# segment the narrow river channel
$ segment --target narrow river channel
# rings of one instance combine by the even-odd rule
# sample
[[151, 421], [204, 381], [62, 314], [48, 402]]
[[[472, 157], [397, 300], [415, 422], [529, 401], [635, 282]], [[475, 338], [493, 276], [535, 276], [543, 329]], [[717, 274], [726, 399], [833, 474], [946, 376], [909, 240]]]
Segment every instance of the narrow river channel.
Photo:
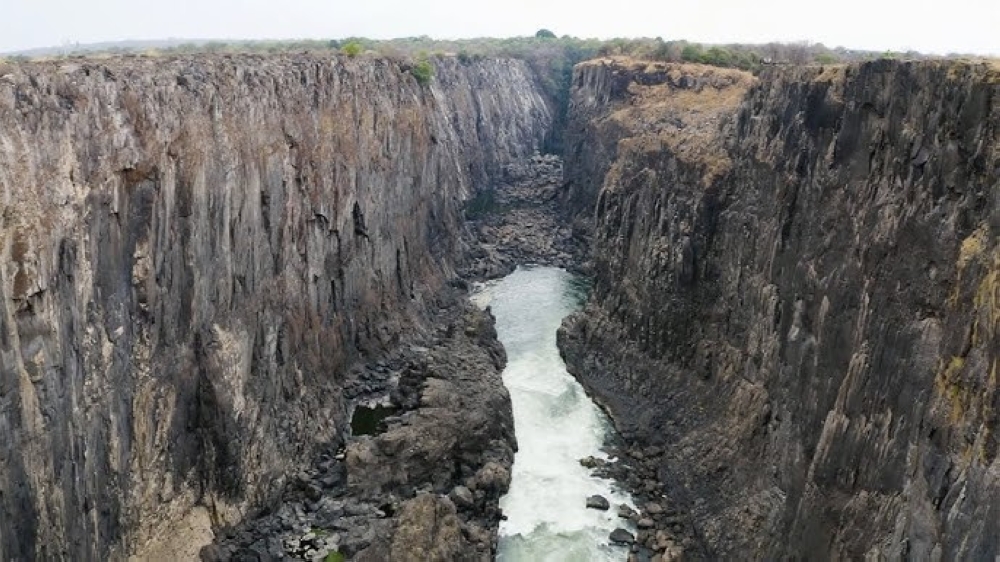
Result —
[[[608, 535], [626, 521], [617, 517], [617, 507], [624, 502], [633, 505], [630, 497], [608, 480], [593, 477], [578, 461], [586, 456], [607, 457], [600, 449], [612, 427], [605, 415], [588, 397], [578, 382], [567, 372], [556, 345], [556, 332], [563, 318], [581, 306], [587, 290], [582, 280], [561, 269], [546, 267], [521, 267], [509, 276], [486, 285], [473, 299], [481, 306], [491, 306], [500, 339], [507, 350], [508, 362], [502, 378], [511, 395], [518, 447], [515, 458], [510, 491], [500, 502], [507, 519], [501, 523], [498, 560], [502, 562], [625, 561], [627, 548], [609, 545]], [[586, 508], [587, 496], [603, 495], [611, 504], [611, 510], [602, 511]]]

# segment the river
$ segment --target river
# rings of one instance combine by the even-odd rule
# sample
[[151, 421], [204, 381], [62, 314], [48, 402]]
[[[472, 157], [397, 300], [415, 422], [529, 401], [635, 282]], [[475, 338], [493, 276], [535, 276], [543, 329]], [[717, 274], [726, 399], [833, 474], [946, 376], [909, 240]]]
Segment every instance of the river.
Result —
[[[473, 298], [481, 306], [491, 305], [499, 337], [506, 349], [509, 360], [502, 379], [510, 392], [519, 449], [515, 456], [510, 491], [501, 500], [501, 507], [507, 519], [501, 523], [498, 560], [502, 562], [560, 562], [625, 560], [627, 548], [609, 545], [608, 536], [617, 526], [625, 527], [626, 521], [617, 517], [617, 508], [622, 502], [634, 506], [630, 497], [608, 480], [594, 477], [578, 461], [587, 456], [607, 458], [601, 449], [612, 427], [606, 416], [588, 397], [581, 386], [567, 371], [556, 346], [556, 332], [563, 318], [580, 307], [587, 291], [583, 281], [562, 269], [547, 267], [521, 267], [509, 276], [485, 285]], [[612, 504], [607, 512], [585, 508], [587, 496], [601, 494]]]

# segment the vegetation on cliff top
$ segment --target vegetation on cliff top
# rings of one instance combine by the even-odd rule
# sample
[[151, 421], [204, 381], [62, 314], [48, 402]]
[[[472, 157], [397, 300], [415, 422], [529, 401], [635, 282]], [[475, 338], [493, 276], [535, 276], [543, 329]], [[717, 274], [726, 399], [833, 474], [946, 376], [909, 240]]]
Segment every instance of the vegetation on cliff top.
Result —
[[332, 51], [354, 56], [367, 52], [385, 56], [414, 56], [419, 53], [460, 55], [464, 58], [493, 57], [534, 58], [541, 55], [552, 55], [554, 51], [564, 51], [569, 57], [581, 59], [599, 56], [625, 55], [654, 61], [691, 62], [753, 70], [765, 64], [825, 64], [887, 58], [921, 59], [929, 57], [914, 51], [902, 53], [853, 50], [842, 47], [828, 48], [822, 44], [809, 42], [753, 44], [727, 44], [709, 45], [683, 40], [665, 40], [661, 38], [615, 38], [609, 39], [579, 38], [566, 35], [559, 37], [550, 29], [539, 29], [533, 37], [492, 38], [488, 37], [453, 40], [440, 40], [425, 36], [381, 40], [358, 37], [324, 40], [266, 40], [178, 42], [172, 45], [149, 48], [129, 45], [94, 48], [83, 46], [52, 50], [63, 56], [141, 53], [151, 55], [169, 53], [181, 54], [202, 53], [272, 53], [307, 51]]
[[[557, 111], [552, 136], [546, 140], [544, 149], [549, 152], [560, 152], [562, 147], [561, 133], [568, 109], [568, 99], [574, 64], [597, 57], [622, 56], [654, 62], [689, 62], [756, 72], [770, 64], [828, 64], [885, 58], [928, 58], [914, 51], [901, 54], [851, 50], [840, 47], [833, 49], [817, 43], [788, 43], [707, 45], [681, 40], [665, 40], [661, 38], [642, 38], [586, 39], [564, 35], [560, 37], [548, 29], [541, 29], [534, 36], [524, 37], [439, 40], [425, 36], [380, 40], [358, 37], [323, 40], [273, 41], [189, 42], [151, 49], [115, 48], [86, 51], [88, 56], [142, 53], [147, 56], [207, 53], [235, 54], [240, 53], [266, 53], [273, 54], [297, 52], [326, 53], [350, 57], [375, 56], [403, 61], [420, 84], [429, 84], [433, 74], [433, 59], [454, 57], [464, 64], [472, 64], [485, 58], [513, 58], [525, 61], [537, 76], [542, 89]], [[62, 56], [75, 56], [71, 48]]]
[[433, 68], [428, 60], [422, 59], [415, 64], [411, 70], [412, 75], [413, 75], [419, 84], [424, 85], [430, 82], [433, 75]]

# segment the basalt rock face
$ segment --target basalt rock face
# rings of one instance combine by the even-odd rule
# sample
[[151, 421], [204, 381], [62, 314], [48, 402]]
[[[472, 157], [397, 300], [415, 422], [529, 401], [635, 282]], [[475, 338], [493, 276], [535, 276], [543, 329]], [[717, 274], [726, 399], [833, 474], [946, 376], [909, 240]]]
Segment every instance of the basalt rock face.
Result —
[[[701, 536], [714, 555], [763, 558], [815, 556], [846, 558], [989, 559], [1000, 551], [1000, 464], [998, 450], [1000, 327], [1000, 71], [987, 65], [880, 61], [846, 68], [776, 68], [751, 81], [714, 76], [699, 67], [665, 68], [683, 80], [656, 78], [657, 69], [620, 62], [578, 66], [574, 99], [606, 100], [594, 127], [621, 134], [597, 142], [617, 149], [599, 172], [604, 182], [595, 204], [593, 249], [596, 275], [593, 298], [585, 311], [567, 320], [559, 336], [569, 366], [635, 443], [665, 445], [658, 475], [674, 505], [690, 512]], [[623, 119], [627, 110], [663, 118], [659, 121]], [[702, 107], [685, 98], [694, 92], [704, 97]]]
[[[720, 110], [733, 107], [753, 79], [745, 73], [705, 66], [675, 65], [657, 62], [651, 63], [618, 57], [591, 61], [578, 65], [574, 71], [566, 133], [564, 184], [560, 199], [575, 228], [587, 233], [594, 228], [592, 221], [594, 206], [605, 180], [605, 174], [618, 162], [629, 161], [631, 157], [623, 157], [635, 142], [669, 143], [674, 149], [701, 145], [706, 132], [714, 133]], [[689, 142], [690, 135], [697, 139]]]
[[547, 132], [552, 116], [530, 72], [520, 62], [489, 60], [467, 65], [440, 59], [431, 84], [421, 86], [400, 62], [296, 56], [279, 57], [137, 58], [24, 64], [0, 70], [0, 445], [0, 559], [117, 559], [135, 552], [199, 504], [214, 525], [231, 524], [276, 497], [289, 469], [308, 463], [317, 447], [343, 439], [347, 423], [342, 388], [350, 362], [391, 348], [404, 330], [421, 329], [435, 290], [454, 276], [453, 261], [462, 244], [460, 204], [508, 164], [534, 153]]
[[561, 201], [570, 215], [583, 215], [585, 219], [581, 223], [589, 227], [593, 206], [603, 182], [603, 177], [616, 157], [618, 140], [628, 136], [628, 131], [619, 122], [609, 119], [612, 107], [627, 101], [630, 72], [625, 68], [609, 68], [610, 60], [599, 63], [590, 62], [578, 65], [575, 69], [571, 88], [566, 130], [564, 134], [564, 185]]

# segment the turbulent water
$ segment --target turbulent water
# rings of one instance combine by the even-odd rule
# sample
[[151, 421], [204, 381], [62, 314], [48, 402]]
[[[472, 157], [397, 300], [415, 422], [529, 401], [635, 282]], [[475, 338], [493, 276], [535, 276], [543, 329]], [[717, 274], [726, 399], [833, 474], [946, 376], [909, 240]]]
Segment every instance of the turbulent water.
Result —
[[[624, 560], [627, 552], [624, 548], [608, 545], [608, 534], [626, 521], [616, 516], [619, 503], [632, 503], [627, 494], [615, 488], [611, 481], [593, 477], [578, 461], [587, 456], [604, 457], [600, 450], [611, 424], [566, 369], [556, 347], [556, 332], [563, 318], [580, 306], [586, 289], [579, 280], [562, 269], [537, 267], [520, 269], [501, 280], [488, 285], [474, 298], [481, 306], [490, 305], [496, 318], [499, 337], [508, 353], [508, 363], [502, 377], [511, 395], [517, 439], [519, 448], [515, 458], [510, 491], [500, 502], [507, 519], [501, 523], [498, 560], [504, 562], [527, 561], [535, 562]], [[608, 512], [585, 508], [586, 498], [594, 494], [604, 495], [612, 504]]]

